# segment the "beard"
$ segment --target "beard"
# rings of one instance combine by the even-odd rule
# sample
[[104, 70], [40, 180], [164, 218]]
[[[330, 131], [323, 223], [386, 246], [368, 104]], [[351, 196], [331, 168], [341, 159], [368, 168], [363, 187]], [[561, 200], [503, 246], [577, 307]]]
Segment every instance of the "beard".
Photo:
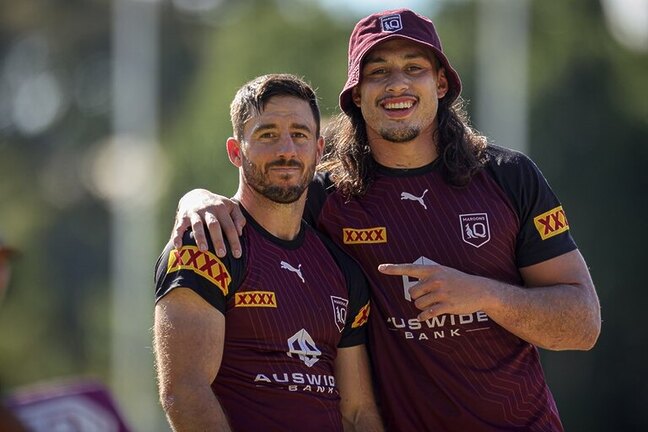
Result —
[[[242, 165], [244, 177], [247, 184], [258, 193], [272, 201], [281, 204], [289, 204], [293, 203], [299, 199], [314, 177], [315, 167], [314, 163], [305, 170], [303, 164], [295, 160], [280, 159], [269, 163], [265, 165], [263, 170], [244, 156], [242, 156]], [[271, 184], [268, 179], [268, 175], [269, 169], [276, 166], [295, 167], [300, 167], [305, 172], [298, 184], [291, 186], [282, 186]]]
[[382, 138], [390, 142], [398, 143], [402, 143], [411, 141], [418, 137], [420, 133], [420, 129], [418, 127], [410, 126], [398, 128], [392, 128], [388, 129], [386, 128], [380, 129], [379, 133]]

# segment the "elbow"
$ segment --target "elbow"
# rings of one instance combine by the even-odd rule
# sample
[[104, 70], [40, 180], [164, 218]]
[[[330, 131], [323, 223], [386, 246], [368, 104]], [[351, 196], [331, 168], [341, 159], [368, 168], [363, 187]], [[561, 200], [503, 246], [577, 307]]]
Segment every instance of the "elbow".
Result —
[[593, 349], [597, 342], [601, 331], [601, 319], [596, 319], [586, 320], [587, 323], [583, 322], [578, 333], [574, 333], [574, 329], [564, 329], [561, 337], [557, 337], [537, 343], [536, 346], [551, 351], [565, 351], [569, 350], [586, 351]]
[[556, 344], [556, 346], [548, 348], [555, 350], [566, 350], [589, 351], [595, 347], [601, 332], [601, 322], [600, 317], [597, 319], [591, 319], [588, 324], [582, 330], [580, 337], [573, 342], [570, 346], [563, 346], [560, 344]]
[[582, 346], [579, 350], [588, 351], [595, 347], [601, 332], [602, 322], [601, 316], [600, 305], [597, 298], [591, 307], [589, 316], [587, 320], [589, 323], [582, 339]]
[[583, 351], [588, 351], [594, 348], [597, 342], [600, 335], [601, 329], [601, 322], [600, 317], [594, 321], [590, 327], [589, 331], [583, 338], [582, 345], [579, 349]]
[[179, 382], [175, 382], [171, 380], [167, 380], [166, 382], [160, 384], [158, 388], [159, 394], [159, 400], [162, 408], [167, 415], [173, 415], [173, 413], [180, 411], [182, 407], [186, 407], [191, 397], [191, 388], [186, 384]]
[[178, 399], [176, 394], [171, 388], [167, 387], [160, 387], [159, 392], [159, 400], [161, 405], [163, 409], [166, 413], [172, 412], [176, 404]]
[[595, 293], [588, 303], [588, 307], [583, 310], [583, 315], [581, 320], [582, 326], [581, 336], [579, 341], [573, 349], [583, 351], [588, 351], [594, 348], [600, 336], [602, 324], [600, 303]]

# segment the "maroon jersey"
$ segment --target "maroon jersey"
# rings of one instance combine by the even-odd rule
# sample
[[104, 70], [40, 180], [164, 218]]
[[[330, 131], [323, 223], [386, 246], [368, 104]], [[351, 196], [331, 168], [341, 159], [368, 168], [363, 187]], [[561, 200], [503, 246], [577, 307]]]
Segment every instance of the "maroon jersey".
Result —
[[387, 431], [433, 430], [465, 432], [514, 430], [535, 431], [561, 431], [562, 427], [554, 400], [546, 384], [536, 348], [501, 327], [481, 311], [467, 315], [444, 315], [420, 323], [416, 318], [419, 312], [411, 300], [408, 290], [417, 281], [410, 278], [384, 275], [376, 271], [380, 263], [438, 263], [464, 272], [518, 285], [523, 284], [518, 268], [540, 262], [575, 249], [562, 207], [536, 166], [522, 154], [490, 146], [487, 166], [476, 175], [466, 187], [449, 186], [443, 179], [438, 162], [419, 169], [398, 170], [381, 167], [365, 196], [348, 200], [326, 185], [326, 178], [320, 177], [320, 185], [309, 190], [309, 215], [317, 220], [317, 226], [360, 263], [370, 282], [373, 309], [369, 329], [369, 347]]
[[356, 264], [327, 239], [323, 239], [304, 222], [298, 237], [291, 241], [281, 240], [268, 233], [246, 213], [247, 223], [242, 237], [243, 257], [236, 260], [229, 255], [221, 260], [214, 255], [212, 244], [208, 253], [198, 251], [191, 233], [185, 236], [184, 246], [178, 251], [168, 244], [156, 265], [156, 301], [175, 287], [186, 287], [192, 289], [226, 316], [226, 329], [222, 364], [212, 388], [221, 403], [233, 429], [239, 431], [263, 430], [274, 431], [300, 430], [327, 431], [342, 431], [338, 392], [335, 384], [334, 363], [338, 348], [365, 343], [365, 330], [369, 309], [369, 292], [366, 280]]

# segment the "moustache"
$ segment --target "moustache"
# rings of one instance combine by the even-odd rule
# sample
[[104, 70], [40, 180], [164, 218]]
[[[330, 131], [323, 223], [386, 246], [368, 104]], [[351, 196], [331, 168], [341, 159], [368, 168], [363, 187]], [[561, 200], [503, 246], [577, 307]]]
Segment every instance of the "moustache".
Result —
[[286, 159], [280, 159], [266, 164], [266, 170], [273, 167], [292, 167], [303, 168], [304, 165], [298, 161], [293, 159], [288, 160]]

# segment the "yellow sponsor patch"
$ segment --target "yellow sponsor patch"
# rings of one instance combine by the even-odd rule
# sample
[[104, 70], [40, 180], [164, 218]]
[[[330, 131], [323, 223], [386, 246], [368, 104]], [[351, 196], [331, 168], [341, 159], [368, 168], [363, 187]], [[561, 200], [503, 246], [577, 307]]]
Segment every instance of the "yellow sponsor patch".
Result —
[[217, 256], [208, 251], [206, 252], [201, 251], [195, 246], [184, 246], [180, 249], [174, 249], [170, 252], [167, 268], [167, 273], [174, 272], [183, 269], [192, 271], [208, 280], [219, 288], [225, 296], [228, 294], [231, 277], [226, 268]]
[[352, 328], [357, 328], [367, 323], [370, 311], [370, 303], [368, 302], [367, 304], [362, 307], [354, 319], [353, 323], [352, 324]]
[[246, 291], [248, 292], [235, 293], [235, 303], [234, 307], [266, 307], [277, 308], [277, 302], [275, 293], [267, 291]]
[[561, 205], [538, 216], [534, 217], [534, 224], [543, 241], [547, 239], [569, 230], [569, 224], [563, 209]]
[[368, 244], [387, 243], [387, 234], [386, 227], [375, 227], [371, 228], [360, 229], [350, 228], [343, 228], [343, 244]]

